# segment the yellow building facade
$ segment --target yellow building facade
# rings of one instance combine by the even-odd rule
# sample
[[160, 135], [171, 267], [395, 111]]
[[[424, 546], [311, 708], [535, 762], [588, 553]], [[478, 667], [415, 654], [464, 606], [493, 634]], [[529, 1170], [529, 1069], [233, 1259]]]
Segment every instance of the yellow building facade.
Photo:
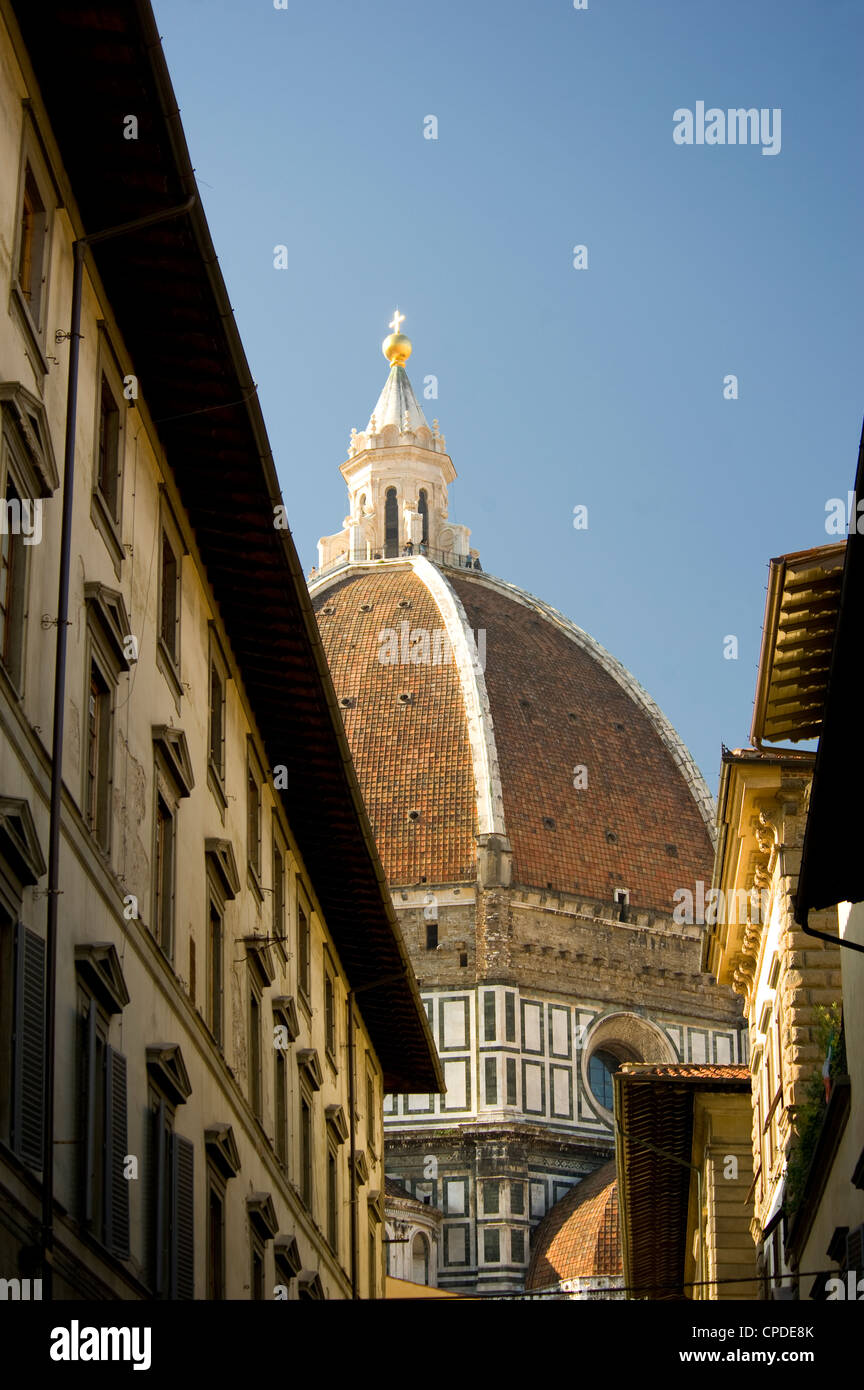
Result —
[[720, 833], [713, 883], [718, 905], [717, 919], [706, 941], [705, 968], [742, 994], [750, 1035], [752, 1094], [753, 1191], [751, 1229], [764, 1297], [798, 1298], [798, 1253], [788, 1243], [800, 1199], [801, 1137], [807, 1112], [821, 1088], [827, 1038], [841, 1010], [842, 991], [837, 909], [811, 913], [810, 925], [823, 935], [807, 935], [794, 915], [815, 754], [765, 746], [766, 741], [803, 741], [819, 731], [844, 548], [833, 545], [772, 559], [750, 749], [724, 751], [718, 806]]

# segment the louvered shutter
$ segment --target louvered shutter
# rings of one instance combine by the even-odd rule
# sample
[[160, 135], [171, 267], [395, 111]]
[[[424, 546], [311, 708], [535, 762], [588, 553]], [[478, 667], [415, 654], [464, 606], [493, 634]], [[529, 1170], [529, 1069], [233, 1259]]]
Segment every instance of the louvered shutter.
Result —
[[165, 1180], [166, 1170], [166, 1147], [168, 1138], [165, 1127], [165, 1103], [161, 1099], [151, 1115], [151, 1193], [152, 1287], [157, 1297], [165, 1297], [167, 1293], [164, 1276], [165, 1268], [164, 1234], [165, 1230], [165, 1208], [168, 1197]]
[[95, 1144], [95, 1127], [97, 1096], [97, 1079], [96, 1075], [97, 1053], [96, 1040], [97, 1008], [94, 1000], [90, 998], [87, 1013], [81, 1020], [82, 1054], [82, 1085], [81, 1108], [82, 1129], [81, 1140], [82, 1217], [87, 1224], [92, 1223], [94, 1214]]
[[171, 1235], [171, 1297], [179, 1300], [194, 1298], [194, 1148], [193, 1143], [175, 1133], [172, 1137], [173, 1145], [173, 1205]]
[[855, 1272], [857, 1278], [861, 1278], [864, 1273], [864, 1225], [860, 1225], [848, 1233], [846, 1241], [846, 1257], [845, 1270]]
[[43, 1159], [44, 1075], [44, 1044], [45, 944], [42, 939], [19, 923], [15, 935], [15, 990], [13, 1036], [12, 1147], [21, 1160], [34, 1169], [41, 1170]]
[[129, 1184], [124, 1175], [125, 1159], [127, 1151], [127, 1074], [125, 1057], [109, 1046], [106, 1061], [106, 1144], [105, 1167], [106, 1207], [106, 1245], [119, 1258], [129, 1258]]

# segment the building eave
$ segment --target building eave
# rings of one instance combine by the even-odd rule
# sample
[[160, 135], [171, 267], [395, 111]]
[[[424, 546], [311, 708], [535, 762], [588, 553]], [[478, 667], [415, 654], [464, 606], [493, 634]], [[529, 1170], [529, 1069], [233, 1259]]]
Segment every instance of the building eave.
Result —
[[802, 742], [816, 737], [821, 728], [846, 544], [842, 542], [780, 556], [771, 560], [751, 731], [751, 742]]
[[[837, 814], [848, 798], [854, 777], [854, 759], [861, 728], [861, 623], [864, 612], [864, 538], [858, 522], [848, 537], [821, 734], [817, 750], [796, 900], [796, 920], [806, 925], [808, 911], [844, 902], [864, 901], [864, 857], [861, 853], [861, 815]], [[854, 497], [864, 500], [864, 431], [861, 432]]]

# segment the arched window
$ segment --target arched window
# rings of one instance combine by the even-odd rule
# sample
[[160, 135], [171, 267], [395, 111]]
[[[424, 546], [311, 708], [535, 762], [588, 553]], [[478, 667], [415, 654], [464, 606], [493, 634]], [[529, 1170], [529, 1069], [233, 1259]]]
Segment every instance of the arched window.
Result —
[[428, 504], [426, 491], [422, 488], [419, 493], [418, 506], [418, 511], [422, 519], [422, 530], [421, 543], [428, 546]]
[[412, 1245], [412, 1282], [427, 1285], [429, 1278], [429, 1245], [424, 1235], [417, 1233], [414, 1238]]
[[387, 489], [385, 499], [385, 548], [384, 552], [385, 558], [398, 558], [399, 549], [398, 505], [396, 489], [392, 487]]
[[613, 1109], [613, 1074], [619, 1069], [619, 1060], [612, 1053], [599, 1049], [592, 1054], [589, 1063], [589, 1082], [591, 1090], [596, 1100], [606, 1109], [610, 1111]]

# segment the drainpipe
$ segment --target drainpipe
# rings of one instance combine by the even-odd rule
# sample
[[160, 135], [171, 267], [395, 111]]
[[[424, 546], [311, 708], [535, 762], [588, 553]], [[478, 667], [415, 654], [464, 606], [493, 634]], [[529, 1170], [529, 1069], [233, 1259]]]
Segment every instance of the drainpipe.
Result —
[[71, 562], [74, 465], [84, 263], [86, 247], [187, 213], [197, 200], [193, 194], [183, 204], [77, 239], [73, 244], [73, 281], [69, 338], [70, 345], [65, 432], [63, 498], [53, 704], [45, 972], [44, 1099], [42, 1210], [39, 1256], [45, 1298], [52, 1298], [54, 1175], [54, 1119], [56, 971], [60, 865], [62, 794], [62, 757], [64, 730], [68, 616]]
[[352, 1300], [358, 1299], [358, 1243], [356, 1157], [356, 1099], [355, 1076], [354, 1011], [355, 991], [349, 990], [347, 999], [348, 1015], [349, 1120], [349, 1180], [350, 1202], [350, 1275]]
[[[350, 1170], [349, 1177], [351, 1230], [350, 1253], [351, 1300], [359, 1300], [359, 1249], [357, 1181], [355, 1161], [357, 1148], [356, 1137], [355, 1041], [354, 1036], [354, 1003], [357, 995], [396, 981], [403, 981], [407, 974], [407, 968], [377, 979], [356, 989], [349, 989], [347, 998], [348, 1018], [349, 1159]], [[383, 1168], [383, 1137], [382, 1133], [382, 1172]]]
[[843, 938], [838, 935], [834, 936], [820, 931], [807, 925], [808, 910], [803, 919], [798, 919], [803, 931], [808, 935], [843, 948], [864, 952], [864, 945]]

